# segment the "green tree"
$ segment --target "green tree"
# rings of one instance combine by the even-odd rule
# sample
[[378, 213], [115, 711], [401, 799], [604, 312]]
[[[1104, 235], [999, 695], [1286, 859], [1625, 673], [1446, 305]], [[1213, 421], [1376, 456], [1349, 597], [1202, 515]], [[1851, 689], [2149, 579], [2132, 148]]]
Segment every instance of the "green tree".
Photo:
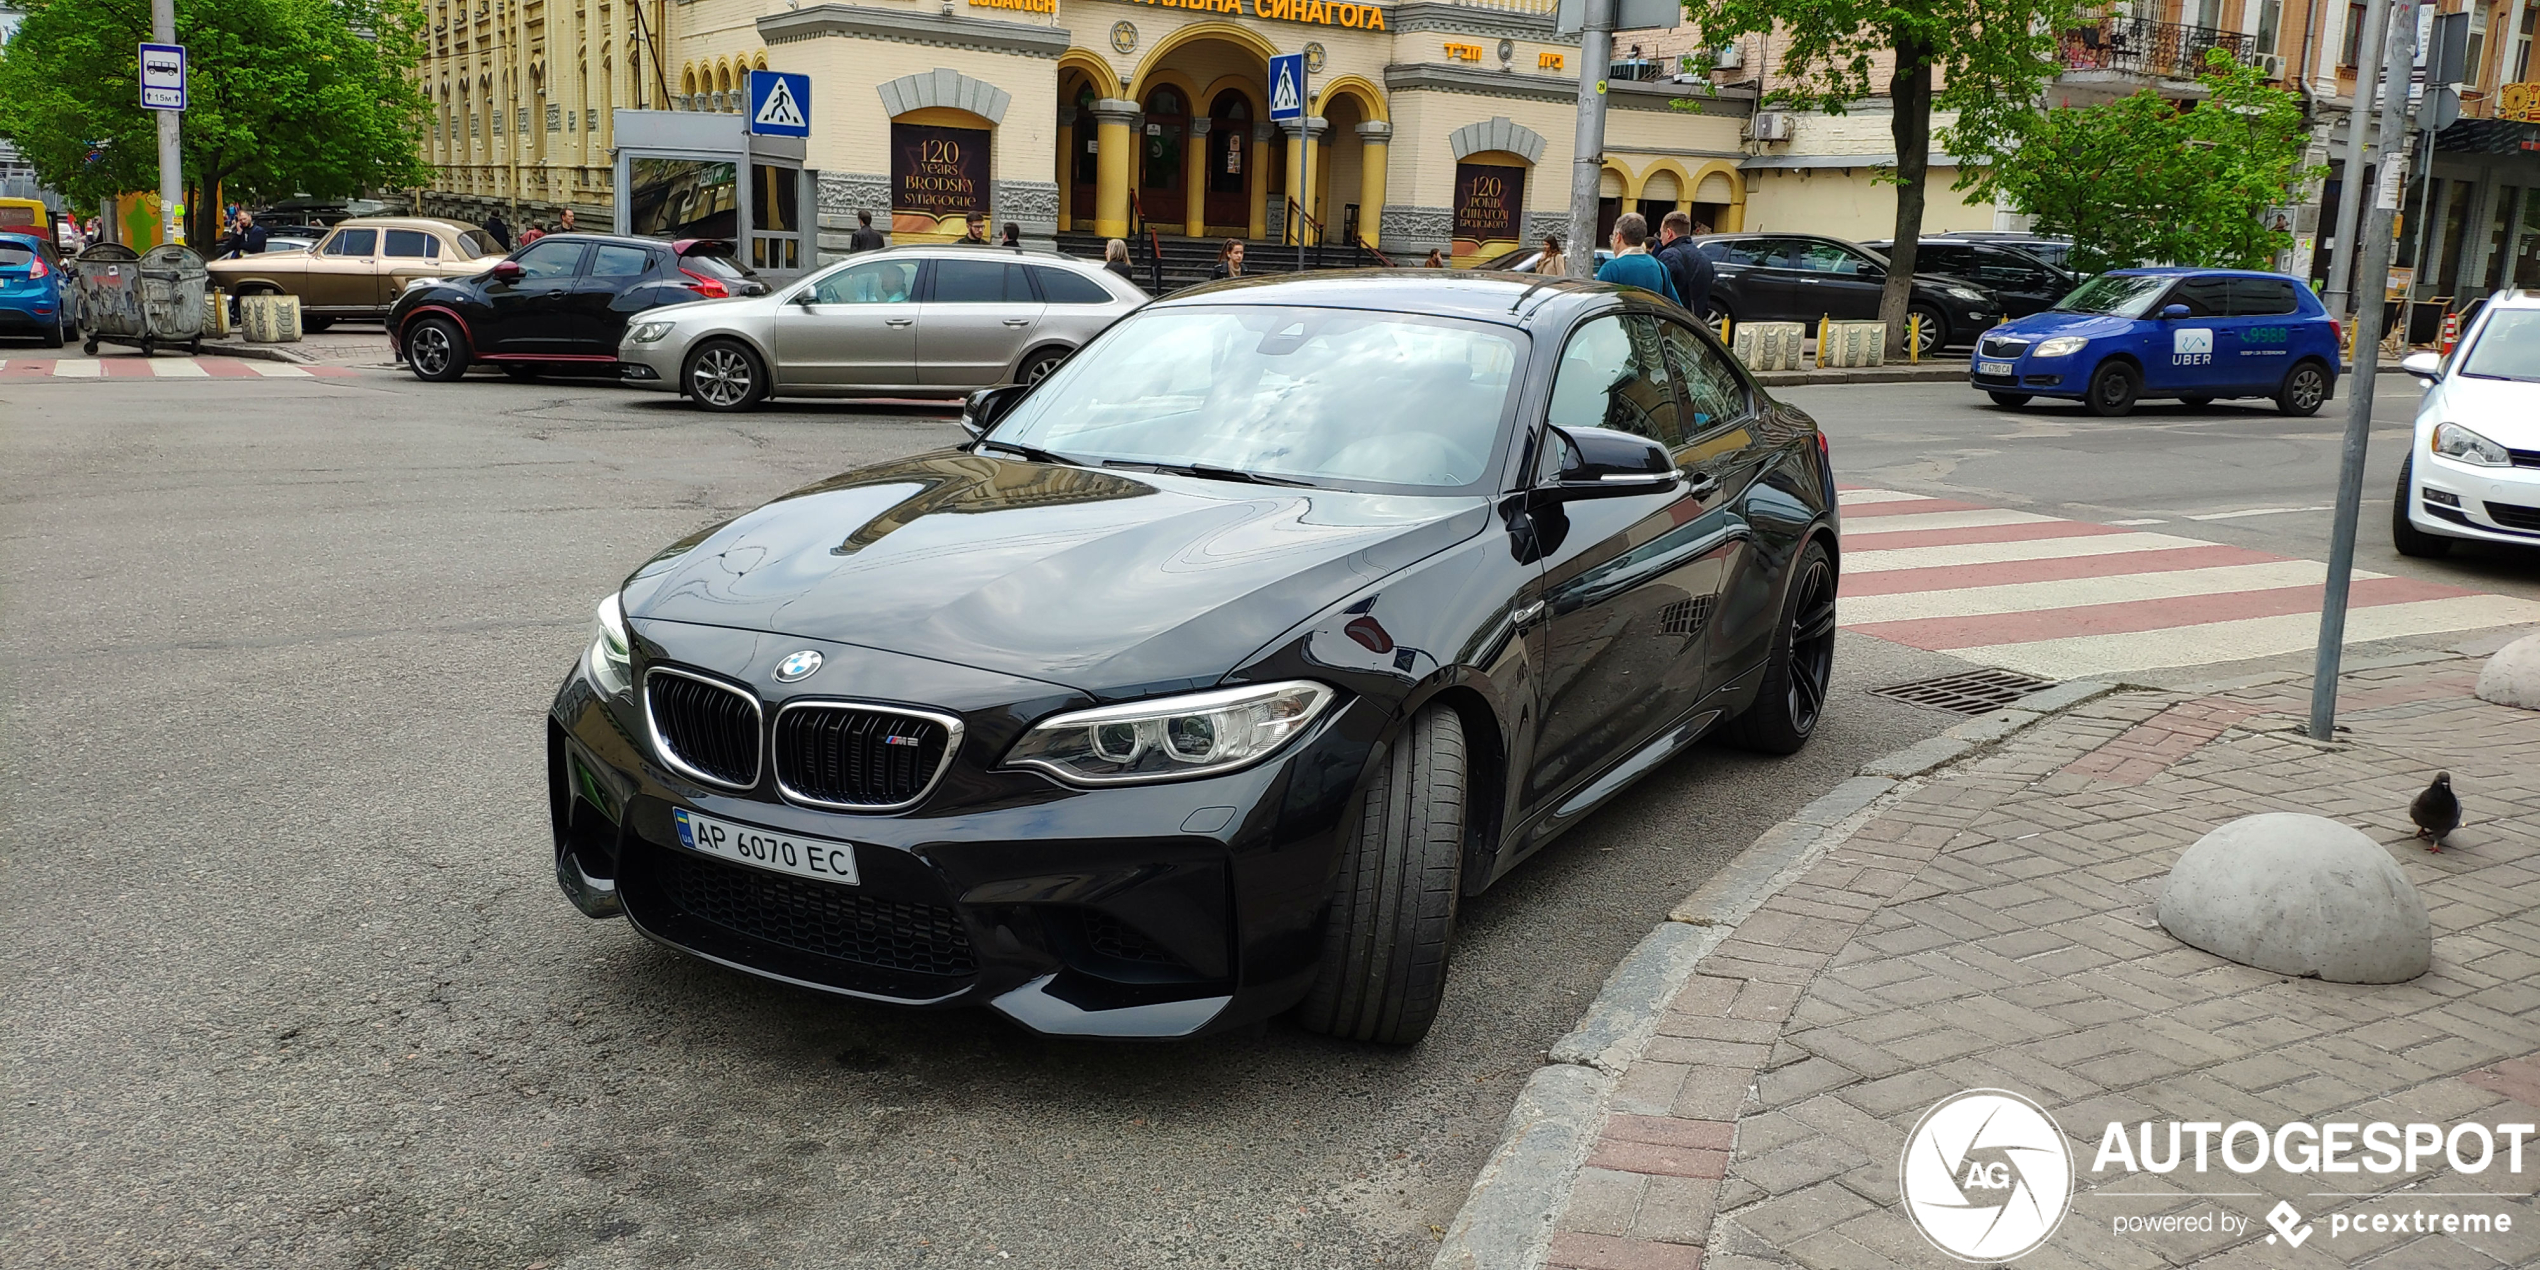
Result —
[[1889, 349], [1900, 353], [1925, 205], [1935, 110], [1956, 112], [1946, 140], [1960, 154], [2018, 130], [2033, 111], [2044, 83], [2059, 71], [2057, 33], [2072, 25], [2073, 0], [1707, 0], [1688, 0], [1688, 12], [1705, 44], [1716, 47], [1741, 34], [1771, 34], [1776, 63], [1767, 70], [1776, 83], [1762, 103], [1837, 114], [1872, 96], [1880, 58], [1893, 57], [1885, 87], [1897, 157], [1895, 241], [1879, 314], [1889, 324]]
[[[189, 102], [181, 131], [190, 241], [206, 248], [217, 236], [218, 201], [306, 194], [327, 197], [424, 182], [419, 146], [426, 105], [411, 70], [421, 59], [424, 16], [419, 0], [177, 0], [177, 39], [189, 52]], [[20, 0], [26, 18], [0, 55], [0, 134], [21, 149], [45, 183], [86, 204], [117, 193], [158, 189], [156, 115], [138, 106], [137, 46], [151, 37], [149, 0]]]
[[1973, 183], [2034, 217], [2037, 231], [2072, 236], [2074, 266], [2087, 272], [2152, 263], [2259, 269], [2290, 242], [2290, 232], [2274, 228], [2265, 212], [2287, 202], [2289, 190], [2319, 174], [2301, 163], [2308, 144], [2297, 94], [2269, 86], [2256, 68], [2235, 64], [2225, 51], [2209, 49], [2200, 81], [2209, 95], [2200, 103], [2173, 102], [2148, 89], [2105, 106], [2056, 108], [2034, 114]]

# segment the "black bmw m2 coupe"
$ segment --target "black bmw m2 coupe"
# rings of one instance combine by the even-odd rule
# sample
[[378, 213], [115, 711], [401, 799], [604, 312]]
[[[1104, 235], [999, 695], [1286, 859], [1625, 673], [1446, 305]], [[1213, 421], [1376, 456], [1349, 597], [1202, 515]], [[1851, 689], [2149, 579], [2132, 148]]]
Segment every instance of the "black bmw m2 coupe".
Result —
[[1363, 1041], [1416, 1042], [1438, 1011], [1458, 907], [1625, 787], [1708, 733], [1775, 754], [1805, 745], [1825, 710], [1836, 626], [1837, 510], [1826, 444], [1812, 419], [1767, 397], [1702, 325], [1649, 295], [1580, 281], [1373, 270], [1226, 283], [1184, 292], [1131, 314], [1037, 383], [974, 394], [965, 445], [836, 475], [670, 545], [599, 603], [596, 634], [552, 705], [547, 746], [559, 881], [578, 908], [736, 970], [856, 998], [915, 1006], [983, 1004], [1041, 1033], [1137, 1038], [1187, 1037], [1294, 1009], [1306, 1027]]

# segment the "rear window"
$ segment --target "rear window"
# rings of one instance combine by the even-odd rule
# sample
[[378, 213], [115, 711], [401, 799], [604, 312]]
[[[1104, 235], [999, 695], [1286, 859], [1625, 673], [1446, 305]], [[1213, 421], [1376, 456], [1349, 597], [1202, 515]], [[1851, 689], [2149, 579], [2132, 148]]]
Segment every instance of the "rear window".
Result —
[[652, 261], [651, 253], [643, 248], [612, 244], [601, 244], [595, 251], [588, 272], [595, 277], [619, 278], [640, 276], [648, 271]]
[[0, 240], [0, 267], [11, 268], [24, 268], [29, 267], [36, 254], [33, 248], [18, 242]]
[[2235, 278], [2230, 280], [2231, 312], [2233, 316], [2266, 316], [2294, 314], [2300, 311], [2294, 285], [2290, 280], [2271, 278]]
[[479, 230], [470, 230], [462, 234], [459, 240], [461, 248], [468, 258], [479, 258], [503, 255], [503, 251], [490, 236]]
[[752, 276], [729, 257], [719, 255], [689, 254], [681, 258], [680, 267], [688, 272], [704, 277], [728, 282], [745, 281]]
[[1035, 266], [1032, 271], [1046, 302], [1058, 304], [1101, 304], [1113, 302], [1114, 297], [1095, 280], [1064, 269]]
[[385, 255], [398, 258], [424, 258], [433, 255], [434, 241], [431, 236], [423, 231], [413, 230], [391, 229], [386, 231]]

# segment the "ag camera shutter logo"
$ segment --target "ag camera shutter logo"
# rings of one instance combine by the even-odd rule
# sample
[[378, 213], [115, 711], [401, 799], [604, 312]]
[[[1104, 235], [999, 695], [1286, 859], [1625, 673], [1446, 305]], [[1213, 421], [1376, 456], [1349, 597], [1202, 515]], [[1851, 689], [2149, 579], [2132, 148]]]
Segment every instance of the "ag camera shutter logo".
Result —
[[2040, 1105], [2016, 1093], [1983, 1088], [1954, 1095], [1929, 1109], [1906, 1140], [1899, 1172], [1902, 1200], [1917, 1229], [1939, 1250], [1962, 1261], [1997, 1263], [2015, 1260], [2038, 1248], [2052, 1235], [2070, 1209], [2074, 1165], [2062, 1131]]

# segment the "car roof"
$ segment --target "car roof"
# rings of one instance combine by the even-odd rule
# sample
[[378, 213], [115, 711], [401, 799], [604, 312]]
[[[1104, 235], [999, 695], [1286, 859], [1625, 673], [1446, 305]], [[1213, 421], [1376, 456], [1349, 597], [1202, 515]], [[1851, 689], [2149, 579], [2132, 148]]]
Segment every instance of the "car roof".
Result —
[[269, 228], [317, 229], [325, 233], [334, 229], [376, 227], [393, 228], [438, 229], [453, 233], [461, 233], [478, 230], [478, 226], [468, 223], [444, 218], [375, 216], [347, 218], [330, 227], [294, 224]]
[[1071, 265], [1096, 270], [1103, 268], [1103, 261], [1076, 256], [1050, 249], [996, 244], [969, 244], [947, 242], [888, 246], [874, 251], [857, 253], [851, 258], [860, 260], [884, 256], [911, 256], [921, 258], [960, 258], [986, 254], [1002, 255], [1036, 263]]
[[10, 230], [12, 231], [0, 231], [0, 238], [23, 240], [32, 244], [40, 244], [46, 239], [36, 234], [27, 232]]
[[2540, 308], [2540, 289], [2521, 288], [2495, 293], [2487, 299], [2487, 308]]
[[2301, 281], [2287, 274], [2261, 270], [2176, 266], [2140, 266], [2105, 271], [2112, 276], [2175, 276], [2194, 275], [2263, 278], [2292, 281]]
[[1521, 325], [1551, 310], [1573, 308], [1625, 294], [1626, 289], [1585, 279], [1555, 278], [1487, 270], [1449, 270], [1396, 267], [1320, 271], [1225, 280], [1184, 289], [1154, 303], [1158, 306], [1209, 304], [1290, 305], [1378, 310]]

